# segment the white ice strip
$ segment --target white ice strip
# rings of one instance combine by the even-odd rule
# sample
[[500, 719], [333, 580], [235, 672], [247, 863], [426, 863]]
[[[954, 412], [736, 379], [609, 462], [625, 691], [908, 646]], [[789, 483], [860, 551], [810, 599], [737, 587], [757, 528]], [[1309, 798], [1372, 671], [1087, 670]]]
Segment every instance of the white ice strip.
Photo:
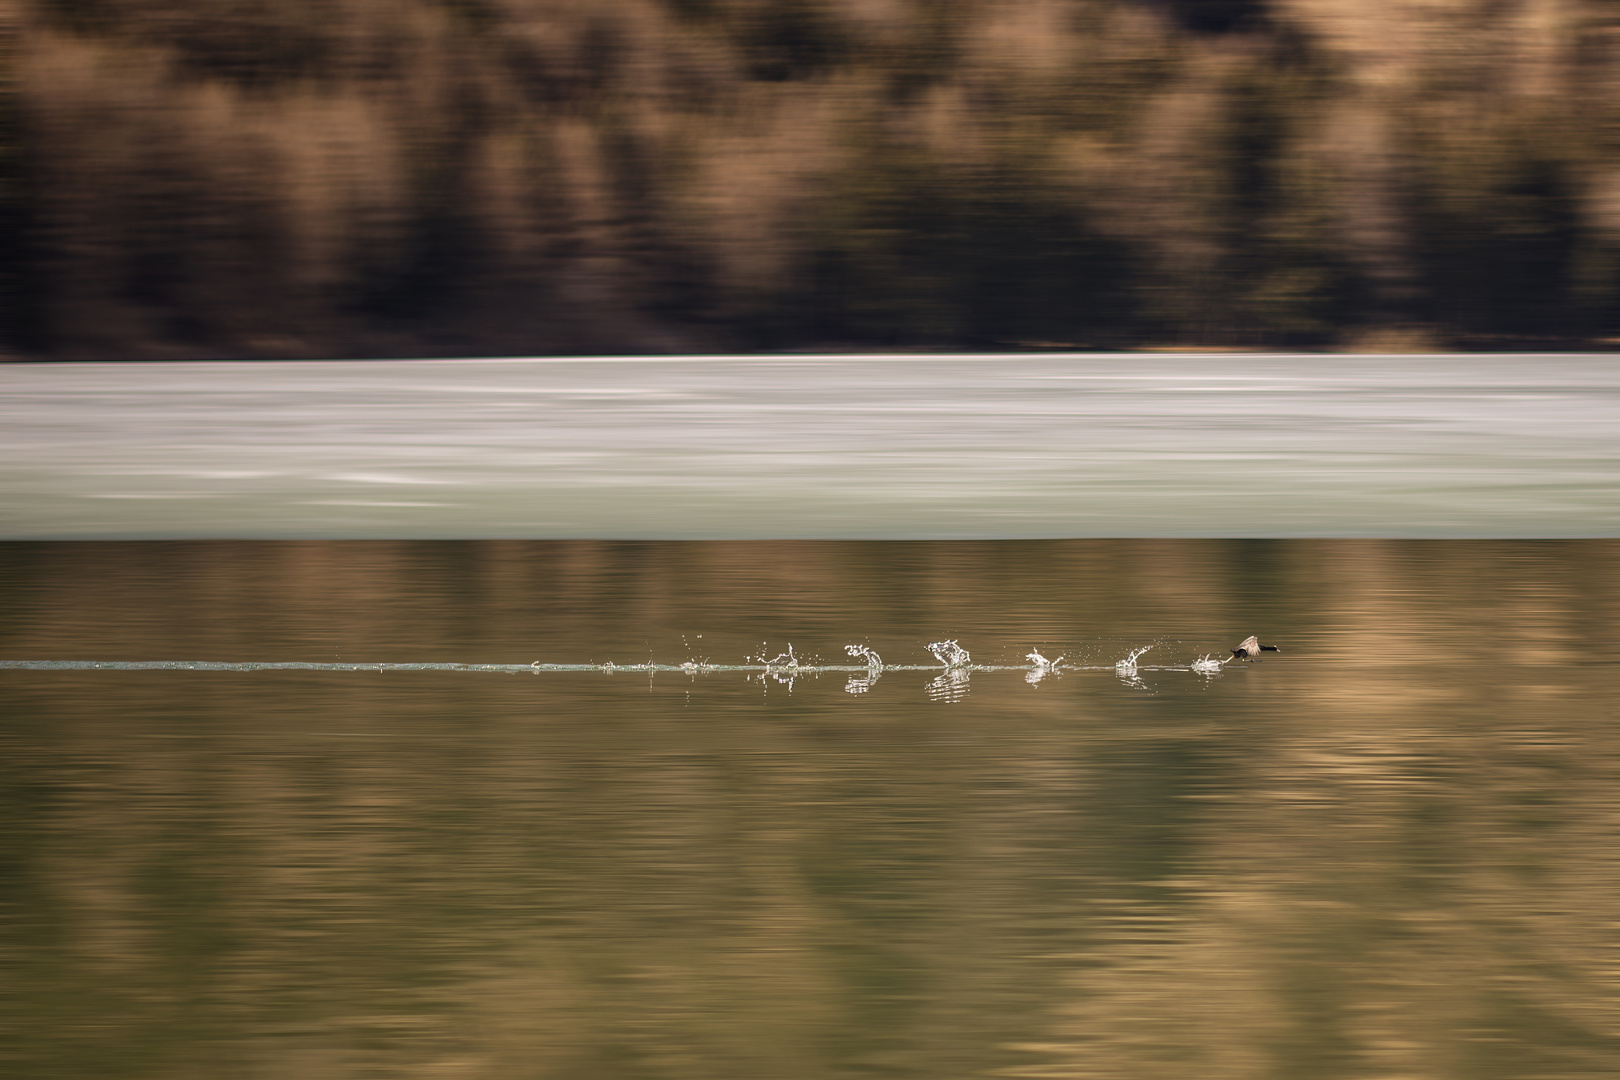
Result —
[[[191, 537], [564, 537], [1345, 536], [1615, 536], [1620, 517], [1620, 364], [1607, 355], [1245, 356], [1088, 354], [1027, 356], [635, 358], [396, 362], [0, 365], [0, 538]], [[454, 508], [411, 503], [412, 499], [454, 493]], [[374, 496], [379, 504], [354, 508], [327, 501]]]

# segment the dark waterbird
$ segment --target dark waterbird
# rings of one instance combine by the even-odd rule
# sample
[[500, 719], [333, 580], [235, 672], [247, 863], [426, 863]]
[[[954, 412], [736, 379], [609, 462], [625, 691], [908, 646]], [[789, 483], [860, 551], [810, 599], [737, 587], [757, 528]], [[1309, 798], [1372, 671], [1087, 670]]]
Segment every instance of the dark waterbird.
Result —
[[1258, 654], [1263, 651], [1280, 652], [1277, 646], [1260, 644], [1256, 636], [1251, 635], [1232, 650], [1234, 659], [1259, 659]]

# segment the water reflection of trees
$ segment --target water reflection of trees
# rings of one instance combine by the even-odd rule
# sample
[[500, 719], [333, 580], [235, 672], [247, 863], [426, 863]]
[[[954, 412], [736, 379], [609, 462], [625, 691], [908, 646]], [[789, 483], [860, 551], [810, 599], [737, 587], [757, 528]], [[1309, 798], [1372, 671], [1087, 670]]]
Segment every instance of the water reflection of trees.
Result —
[[1041, 639], [1084, 648], [1105, 627], [1121, 636], [1265, 629], [1297, 649], [1202, 692], [1128, 694], [1103, 675], [1028, 687], [1010, 672], [944, 709], [895, 678], [852, 700], [835, 680], [765, 700], [739, 679], [657, 684], [592, 673], [566, 685], [521, 676], [8, 672], [3, 779], [15, 966], [26, 977], [0, 1020], [20, 1075], [264, 1072], [809, 1076], [832, 1072], [1127, 1077], [1210, 1075], [1610, 1076], [1614, 1069], [1616, 880], [1612, 647], [1598, 630], [1617, 615], [1615, 544], [1086, 542], [1073, 544], [839, 545], [400, 544], [15, 546], [0, 552], [10, 602], [0, 618], [4, 655], [284, 652], [497, 659], [490, 651], [598, 651], [632, 627], [644, 638], [728, 622], [739, 640], [926, 640], [918, 621], [975, 643], [994, 626], [1041, 624]]

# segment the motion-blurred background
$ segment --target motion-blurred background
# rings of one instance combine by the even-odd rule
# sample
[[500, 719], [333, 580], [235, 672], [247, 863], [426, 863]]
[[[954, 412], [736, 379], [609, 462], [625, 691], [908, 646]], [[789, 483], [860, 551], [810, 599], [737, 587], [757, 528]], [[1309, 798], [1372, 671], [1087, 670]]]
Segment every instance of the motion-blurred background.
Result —
[[4, 89], [0, 208], [11, 244], [5, 350], [19, 357], [299, 357], [718, 351], [854, 346], [947, 348], [1216, 346], [1366, 349], [1601, 347], [1620, 320], [1620, 8], [1603, 0], [367, 0], [19, 0]]

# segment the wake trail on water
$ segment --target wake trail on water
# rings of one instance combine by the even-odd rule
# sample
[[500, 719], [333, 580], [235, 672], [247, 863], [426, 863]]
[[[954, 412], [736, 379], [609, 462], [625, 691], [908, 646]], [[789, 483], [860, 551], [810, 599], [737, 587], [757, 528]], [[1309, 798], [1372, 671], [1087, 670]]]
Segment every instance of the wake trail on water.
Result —
[[[847, 672], [941, 671], [939, 664], [884, 664], [880, 669], [865, 665], [805, 663], [782, 665], [753, 663], [721, 664], [703, 662], [669, 663], [636, 663], [564, 664], [560, 663], [496, 664], [436, 662], [394, 663], [161, 661], [75, 660], [2, 660], [0, 670], [192, 670], [215, 671], [298, 670], [333, 671], [463, 671], [519, 673], [570, 672], [648, 672], [697, 674], [794, 670], [805, 674]], [[1057, 670], [1032, 665], [972, 663], [947, 668], [984, 672], [1005, 671], [1036, 672]], [[1116, 665], [1062, 665], [1061, 672], [1116, 671]], [[1190, 671], [1190, 666], [1141, 666], [1140, 671]]]
[[1065, 656], [1049, 659], [1036, 650], [1026, 654], [1027, 664], [976, 663], [960, 643], [953, 639], [927, 644], [937, 663], [888, 663], [868, 645], [850, 644], [844, 650], [856, 663], [831, 663], [798, 655], [790, 643], [785, 652], [767, 657], [768, 648], [736, 665], [707, 661], [618, 663], [612, 662], [571, 663], [365, 662], [153, 660], [0, 660], [0, 670], [218, 671], [223, 672], [283, 671], [376, 672], [454, 671], [515, 674], [632, 672], [698, 675], [738, 673], [791, 686], [796, 677], [840, 673], [852, 675], [845, 688], [848, 693], [861, 694], [871, 690], [886, 672], [935, 672], [938, 677], [928, 684], [929, 697], [944, 701], [959, 701], [968, 691], [973, 673], [1021, 672], [1028, 683], [1035, 686], [1048, 677], [1071, 673], [1111, 672], [1133, 687], [1146, 688], [1139, 677], [1142, 672], [1186, 671], [1206, 675], [1220, 675], [1222, 664], [1205, 657], [1185, 665], [1141, 665], [1138, 660], [1154, 646], [1142, 646], [1111, 665], [1070, 663]]

